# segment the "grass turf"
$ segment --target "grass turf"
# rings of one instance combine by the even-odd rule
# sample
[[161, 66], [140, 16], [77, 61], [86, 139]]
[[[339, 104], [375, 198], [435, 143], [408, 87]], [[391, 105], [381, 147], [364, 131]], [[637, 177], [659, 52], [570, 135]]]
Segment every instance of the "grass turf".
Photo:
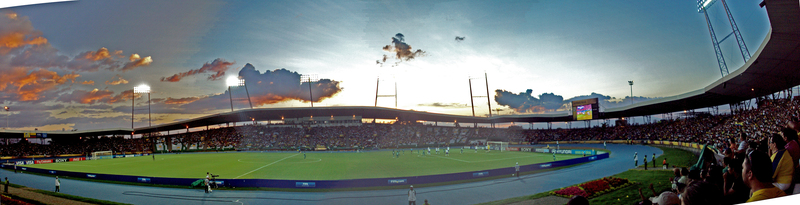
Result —
[[[590, 199], [590, 204], [633, 204], [642, 200], [637, 192], [640, 187], [644, 196], [651, 197], [653, 193], [649, 190], [649, 184], [653, 183], [656, 193], [670, 187], [669, 178], [675, 176], [671, 169], [664, 171], [659, 168], [651, 171], [637, 170], [629, 170], [612, 176], [614, 177], [625, 178], [639, 183], [634, 185], [614, 191], [604, 195]], [[656, 159], [661, 161], [665, 156], [670, 164], [670, 168], [674, 165], [680, 167], [687, 167], [696, 162], [697, 156], [688, 151], [660, 146], [655, 146], [662, 150], [663, 154]], [[511, 198], [490, 202], [482, 203], [479, 205], [501, 205], [510, 204], [551, 196], [549, 192], [561, 189], [561, 188], [532, 195]]]
[[[525, 152], [492, 152], [465, 150], [462, 155], [459, 149], [451, 149], [450, 156], [445, 156], [442, 150], [439, 155], [432, 151], [433, 155], [417, 155], [418, 150], [412, 151], [407, 150], [397, 158], [392, 157], [392, 151], [380, 151], [356, 153], [340, 153], [312, 152], [306, 153], [305, 160], [302, 153], [290, 152], [268, 152], [264, 153], [254, 152], [206, 153], [156, 155], [156, 161], [149, 156], [48, 164], [26, 165], [30, 167], [55, 170], [92, 173], [181, 178], [203, 178], [206, 172], [217, 174], [224, 179], [238, 178], [245, 179], [333, 180], [369, 178], [382, 178], [415, 176], [465, 172], [509, 167], [513, 167], [515, 162], [525, 165], [553, 161], [552, 154]], [[557, 155], [557, 161], [582, 157], [578, 155]]]

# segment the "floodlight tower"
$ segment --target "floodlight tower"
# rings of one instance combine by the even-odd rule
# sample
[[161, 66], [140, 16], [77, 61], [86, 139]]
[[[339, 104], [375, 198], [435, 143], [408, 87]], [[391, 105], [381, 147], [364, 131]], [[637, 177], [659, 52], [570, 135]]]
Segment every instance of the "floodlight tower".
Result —
[[629, 84], [631, 88], [631, 96], [630, 94], [631, 99], [631, 103], [633, 106], [633, 97], [632, 90], [632, 86], [634, 83], [634, 81], [628, 81]]
[[246, 90], [248, 101], [251, 109], [253, 108], [252, 106], [252, 102], [250, 101], [249, 92], [246, 87], [245, 80], [240, 78], [236, 76], [231, 76], [226, 79], [226, 85], [228, 86], [230, 102], [231, 102], [231, 111], [233, 111], [232, 100], [232, 96], [231, 87], [235, 87], [244, 86]]
[[9, 128], [8, 117], [11, 114], [9, 113], [10, 109], [8, 106], [4, 106], [4, 110], [5, 110], [7, 115], [6, 116], [7, 125], [6, 128], [7, 129]]
[[311, 107], [313, 107], [313, 102], [312, 85], [310, 85], [314, 82], [318, 81], [318, 78], [316, 74], [304, 74], [306, 75], [302, 75], [301, 78], [302, 79], [309, 84], [309, 92]]
[[[151, 119], [150, 98], [150, 94], [151, 90], [149, 86], [145, 85], [139, 85], [141, 86], [134, 87], [134, 93], [137, 94], [141, 94], [146, 93], [148, 96], [148, 120], [149, 126], [152, 126]], [[132, 108], [132, 128], [133, 126], [133, 106]], [[132, 105], [133, 103], [133, 98], [132, 100]], [[132, 97], [135, 98], [135, 97], [136, 96]]]
[[699, 13], [703, 13], [705, 17], [709, 30], [712, 41], [722, 76], [729, 74], [729, 72], [720, 48], [719, 44], [726, 39], [732, 35], [736, 38], [737, 43], [740, 49], [740, 52], [745, 62], [751, 57], [746, 45], [735, 21], [725, 1], [726, 0], [720, 0], [722, 3], [730, 24], [731, 26], [732, 32], [718, 42], [716, 36], [707, 13], [707, 8], [711, 6], [717, 0], [698, 0], [697, 3]]

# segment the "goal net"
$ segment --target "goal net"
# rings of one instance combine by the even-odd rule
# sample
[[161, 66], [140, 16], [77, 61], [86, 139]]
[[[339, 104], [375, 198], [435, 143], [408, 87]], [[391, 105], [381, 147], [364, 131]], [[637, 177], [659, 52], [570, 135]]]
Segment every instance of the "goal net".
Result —
[[109, 158], [113, 158], [113, 152], [111, 151], [97, 151], [91, 153], [91, 157], [93, 160]]
[[507, 150], [508, 144], [508, 142], [494, 141], [487, 141], [487, 149], [492, 150], [498, 150], [502, 152]]

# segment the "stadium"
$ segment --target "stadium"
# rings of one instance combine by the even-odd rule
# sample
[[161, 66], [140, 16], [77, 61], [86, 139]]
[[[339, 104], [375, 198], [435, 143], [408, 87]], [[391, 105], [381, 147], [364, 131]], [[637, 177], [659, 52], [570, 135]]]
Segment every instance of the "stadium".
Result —
[[[800, 194], [800, 101], [793, 91], [800, 83], [800, 1], [766, 0], [751, 6], [765, 10], [769, 25], [764, 38], [750, 56], [725, 1], [697, 1], [697, 9], [705, 15], [722, 77], [697, 90], [681, 90], [681, 94], [633, 102], [633, 81], [628, 81], [632, 92], [623, 105], [611, 107], [608, 99], [593, 97], [561, 99], [557, 106], [502, 103], [505, 90], [490, 95], [488, 72], [482, 73], [486, 82], [486, 97], [472, 92], [475, 77], [469, 79], [470, 100], [488, 98], [481, 117], [475, 113], [476, 105], [453, 105], [463, 110], [472, 107], [472, 113], [428, 111], [398, 107], [397, 80], [393, 96], [381, 89], [381, 78], [367, 97], [375, 106], [321, 104], [343, 90], [333, 81], [295, 73], [302, 97], [271, 90], [264, 95], [262, 81], [250, 77], [249, 62], [238, 75], [228, 79], [223, 94], [208, 94], [203, 97], [150, 99], [151, 88], [145, 85], [115, 96], [113, 91], [96, 89], [81, 96], [34, 83], [5, 76], [17, 92], [0, 87], [4, 99], [7, 125], [0, 133], [0, 177], [4, 177], [2, 203], [15, 204], [403, 204], [570, 204], [759, 204], [790, 203]], [[33, 110], [59, 106], [37, 101], [83, 103], [85, 115], [99, 115], [85, 110], [113, 110], [117, 116], [99, 118], [113, 122], [90, 122], [103, 129], [39, 130], [36, 120], [62, 122], [38, 115], [8, 114], [34, 100]], [[96, 59], [101, 66], [117, 65], [122, 73], [151, 64], [136, 54], [129, 57], [118, 54], [100, 55], [102, 49], [78, 55], [62, 69], [84, 65], [82, 59]], [[29, 47], [8, 43], [0, 48], [0, 64], [10, 62], [3, 75], [11, 75], [18, 56], [32, 55], [43, 42], [27, 36], [20, 41]], [[724, 10], [734, 32], [718, 41], [708, 16], [712, 7]], [[737, 40], [743, 63], [729, 72], [719, 44], [730, 37]], [[215, 70], [218, 62], [233, 64], [219, 59], [198, 69], [161, 78], [160, 82], [177, 82], [196, 73], [211, 72], [208, 80], [216, 80], [226, 72]], [[422, 57], [386, 48], [382, 51], [398, 52], [394, 68]], [[151, 104], [157, 104], [156, 113], [171, 113], [180, 117], [157, 116], [155, 125], [151, 119]], [[394, 98], [395, 107], [378, 106], [380, 97]], [[311, 104], [307, 106], [272, 106], [289, 100]], [[32, 97], [24, 95], [26, 85], [43, 91]], [[17, 13], [6, 13], [8, 26], [20, 19]], [[58, 8], [60, 2], [47, 5], [30, 6], [26, 9]], [[392, 38], [395, 46], [406, 45], [400, 33]], [[66, 74], [42, 82], [67, 82]], [[262, 74], [253, 68], [254, 76], [285, 72], [279, 69]], [[495, 105], [516, 111], [503, 115]], [[91, 76], [93, 71], [82, 70], [71, 74]], [[466, 44], [467, 38], [456, 36], [456, 44]], [[246, 98], [233, 94], [232, 89], [246, 93]], [[387, 55], [375, 63], [383, 67]], [[111, 107], [121, 101], [129, 107]], [[203, 89], [190, 86], [185, 93]], [[124, 60], [120, 64], [109, 62], [115, 58]], [[40, 97], [49, 94], [61, 94], [54, 98]], [[9, 130], [8, 118], [16, 124]], [[120, 125], [116, 118], [130, 120]], [[201, 106], [223, 107], [206, 110]], [[66, 100], [71, 97], [91, 100]], [[108, 86], [118, 85], [106, 80]], [[119, 99], [129, 97], [130, 103]]]

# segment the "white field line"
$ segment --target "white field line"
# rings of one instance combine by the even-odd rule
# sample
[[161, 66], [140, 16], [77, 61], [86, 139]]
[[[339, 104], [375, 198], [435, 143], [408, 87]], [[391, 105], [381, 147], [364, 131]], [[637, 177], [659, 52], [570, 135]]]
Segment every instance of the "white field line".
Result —
[[291, 157], [293, 157], [300, 154], [301, 153], [297, 153], [297, 154], [292, 155], [281, 159], [271, 163], [258, 168], [241, 175], [234, 178], [232, 179], [237, 179], [243, 176], [247, 175], [251, 173], [259, 170], [266, 167], [276, 163], [282, 161]]

